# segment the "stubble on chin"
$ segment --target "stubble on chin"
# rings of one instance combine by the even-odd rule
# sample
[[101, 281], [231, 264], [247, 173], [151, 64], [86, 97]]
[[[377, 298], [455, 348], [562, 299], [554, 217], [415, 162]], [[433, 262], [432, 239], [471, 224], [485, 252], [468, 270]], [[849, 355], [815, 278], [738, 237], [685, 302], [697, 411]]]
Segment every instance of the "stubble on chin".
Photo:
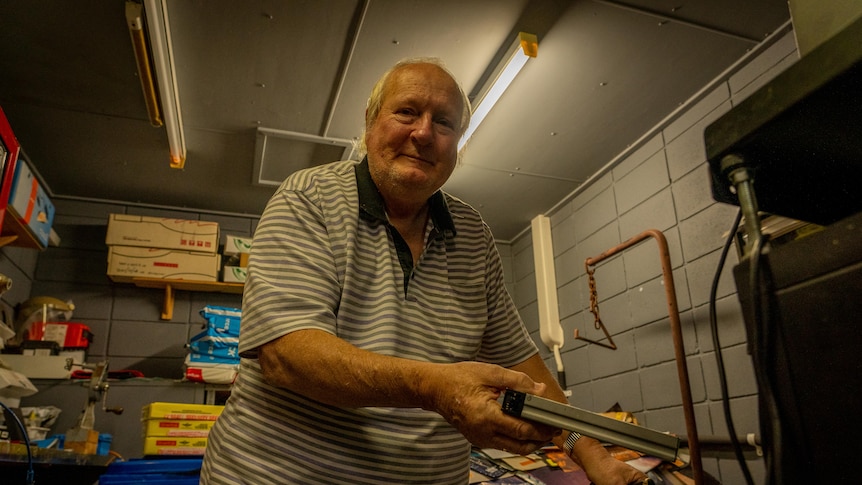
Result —
[[428, 190], [433, 183], [432, 176], [428, 171], [415, 166], [400, 166], [396, 163], [392, 163], [385, 168], [382, 172], [382, 181], [393, 194], [399, 192], [407, 194], [419, 191]]

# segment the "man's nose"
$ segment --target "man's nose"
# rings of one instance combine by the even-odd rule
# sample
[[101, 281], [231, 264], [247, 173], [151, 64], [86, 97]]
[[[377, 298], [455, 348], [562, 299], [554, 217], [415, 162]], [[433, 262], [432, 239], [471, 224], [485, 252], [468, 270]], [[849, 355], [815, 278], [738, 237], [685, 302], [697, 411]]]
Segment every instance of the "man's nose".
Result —
[[430, 143], [433, 137], [433, 121], [430, 114], [424, 114], [415, 120], [412, 133], [411, 135], [413, 139], [422, 144], [426, 144]]

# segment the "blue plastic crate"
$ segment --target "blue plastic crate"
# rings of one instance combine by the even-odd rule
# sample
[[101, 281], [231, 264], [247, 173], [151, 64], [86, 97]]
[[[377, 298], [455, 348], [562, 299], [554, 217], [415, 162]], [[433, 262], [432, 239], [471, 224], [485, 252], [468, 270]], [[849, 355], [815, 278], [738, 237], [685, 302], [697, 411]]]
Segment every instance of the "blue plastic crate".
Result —
[[99, 479], [99, 485], [133, 485], [137, 484], [152, 485], [199, 485], [200, 477], [197, 475], [186, 477], [182, 477], [175, 475], [149, 474], [141, 475], [102, 475]]
[[99, 485], [121, 485], [142, 484], [165, 485], [198, 485], [203, 457], [199, 458], [165, 459], [137, 459], [120, 462], [115, 462], [109, 465], [107, 472], [99, 478]]

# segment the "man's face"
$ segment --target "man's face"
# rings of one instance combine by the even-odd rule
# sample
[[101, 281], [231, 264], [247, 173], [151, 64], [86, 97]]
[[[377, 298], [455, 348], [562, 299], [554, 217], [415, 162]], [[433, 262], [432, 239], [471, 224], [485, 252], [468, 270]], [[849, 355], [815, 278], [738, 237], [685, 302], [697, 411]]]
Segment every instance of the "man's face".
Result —
[[403, 67], [392, 74], [383, 93], [379, 114], [367, 130], [366, 141], [370, 171], [379, 189], [385, 197], [407, 197], [414, 200], [425, 200], [443, 185], [454, 169], [457, 158], [457, 145], [462, 131], [460, 123], [463, 106], [460, 92], [455, 82], [445, 71], [432, 64], [416, 64]]

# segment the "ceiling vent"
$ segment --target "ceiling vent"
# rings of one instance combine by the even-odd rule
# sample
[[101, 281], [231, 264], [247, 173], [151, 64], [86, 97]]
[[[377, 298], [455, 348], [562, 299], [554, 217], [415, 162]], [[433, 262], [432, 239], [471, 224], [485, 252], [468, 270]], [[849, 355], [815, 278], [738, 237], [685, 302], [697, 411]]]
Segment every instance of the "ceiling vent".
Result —
[[258, 127], [256, 135], [255, 153], [252, 184], [266, 186], [278, 186], [289, 175], [299, 170], [335, 161], [355, 158], [356, 152], [353, 140], [323, 137], [301, 133]]

